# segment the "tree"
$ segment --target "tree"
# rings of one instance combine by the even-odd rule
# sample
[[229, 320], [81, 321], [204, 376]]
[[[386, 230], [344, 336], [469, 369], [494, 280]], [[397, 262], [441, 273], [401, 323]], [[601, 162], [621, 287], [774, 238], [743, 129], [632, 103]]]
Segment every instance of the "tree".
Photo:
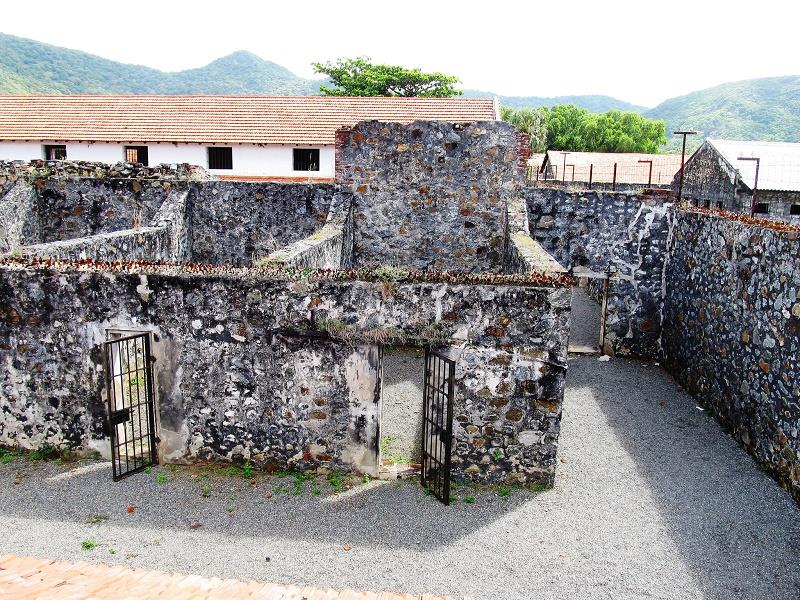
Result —
[[546, 117], [547, 148], [553, 150], [600, 152], [628, 152], [657, 153], [667, 141], [664, 121], [649, 119], [637, 113], [614, 110], [599, 114], [571, 105], [557, 105], [548, 110]]
[[501, 119], [515, 126], [517, 130], [529, 134], [531, 151], [534, 152], [544, 152], [547, 147], [547, 132], [546, 123], [547, 109], [542, 107], [536, 108], [525, 108], [516, 110], [506, 107], [501, 107]]
[[351, 59], [340, 59], [335, 62], [321, 63], [312, 63], [316, 73], [327, 74], [333, 86], [319, 86], [323, 95], [332, 96], [358, 96], [451, 97], [463, 93], [454, 87], [459, 81], [457, 77], [438, 73], [425, 73], [418, 69], [409, 69], [401, 66], [372, 64], [367, 56]]

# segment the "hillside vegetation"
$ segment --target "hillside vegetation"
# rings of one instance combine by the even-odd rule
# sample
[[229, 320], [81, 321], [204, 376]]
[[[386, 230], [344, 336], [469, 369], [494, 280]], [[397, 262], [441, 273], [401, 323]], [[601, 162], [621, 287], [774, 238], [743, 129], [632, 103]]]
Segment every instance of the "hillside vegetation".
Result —
[[[142, 66], [121, 63], [78, 51], [0, 33], [0, 94], [250, 94], [301, 95], [316, 94], [327, 81], [301, 78], [276, 63], [264, 60], [249, 52], [236, 52], [199, 68], [170, 73]], [[689, 143], [697, 145], [703, 137], [733, 138], [800, 142], [800, 75], [747, 80], [724, 84], [667, 100], [655, 108], [649, 109], [607, 96], [512, 97], [500, 96], [501, 104], [512, 109], [546, 107], [570, 104], [594, 113], [604, 113], [609, 111], [638, 112], [649, 118], [665, 121], [668, 135], [677, 128], [691, 128], [702, 133]], [[464, 90], [465, 97], [494, 97], [493, 93], [476, 90]]]
[[648, 117], [662, 119], [666, 122], [668, 132], [684, 128], [698, 130], [701, 134], [698, 138], [704, 137], [800, 142], [800, 75], [748, 80], [724, 84], [671, 99], [644, 113]]
[[236, 52], [200, 68], [171, 73], [136, 65], [131, 65], [105, 59], [89, 54], [0, 33], [0, 93], [11, 94], [250, 94], [305, 95], [318, 92], [320, 82], [297, 77], [282, 66], [262, 59], [248, 52]]

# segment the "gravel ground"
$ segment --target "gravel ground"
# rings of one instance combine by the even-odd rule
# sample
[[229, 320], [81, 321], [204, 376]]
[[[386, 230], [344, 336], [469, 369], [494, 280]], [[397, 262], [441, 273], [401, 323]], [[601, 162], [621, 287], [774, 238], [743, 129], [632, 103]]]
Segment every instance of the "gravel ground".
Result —
[[[556, 488], [540, 493], [517, 491], [503, 499], [494, 492], [458, 489], [459, 501], [449, 508], [424, 495], [414, 483], [370, 482], [335, 496], [325, 478], [305, 483], [301, 496], [282, 491], [292, 479], [257, 477], [255, 485], [240, 477], [192, 477], [190, 468], [164, 469], [169, 481], [159, 484], [157, 469], [112, 484], [109, 464], [56, 465], [19, 459], [0, 467], [0, 552], [73, 560], [80, 559], [215, 576], [262, 579], [275, 582], [421, 593], [460, 595], [513, 600], [540, 598], [800, 598], [800, 512], [787, 494], [757, 468], [744, 452], [657, 367], [619, 359], [580, 358], [571, 360]], [[92, 551], [80, 548], [84, 539], [98, 542]]]
[[588, 294], [586, 289], [578, 287], [572, 288], [571, 311], [570, 346], [597, 348], [599, 343], [601, 306]]

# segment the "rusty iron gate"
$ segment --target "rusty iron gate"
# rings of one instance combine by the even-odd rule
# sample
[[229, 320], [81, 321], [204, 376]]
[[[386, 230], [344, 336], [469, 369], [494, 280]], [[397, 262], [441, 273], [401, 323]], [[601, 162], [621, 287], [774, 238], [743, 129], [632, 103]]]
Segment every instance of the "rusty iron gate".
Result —
[[155, 430], [154, 407], [150, 345], [149, 333], [139, 333], [109, 340], [104, 343], [104, 361], [113, 470], [113, 480], [117, 481], [152, 465], [155, 459]]
[[425, 370], [423, 394], [424, 407], [421, 484], [446, 505], [450, 504], [450, 481], [453, 426], [453, 408], [455, 361], [440, 351], [425, 347]]

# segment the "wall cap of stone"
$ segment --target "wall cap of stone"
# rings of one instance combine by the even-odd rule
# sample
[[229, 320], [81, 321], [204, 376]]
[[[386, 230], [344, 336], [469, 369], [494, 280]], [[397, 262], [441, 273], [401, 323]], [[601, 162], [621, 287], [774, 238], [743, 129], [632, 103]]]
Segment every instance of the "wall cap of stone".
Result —
[[30, 182], [39, 179], [65, 179], [69, 180], [84, 179], [160, 180], [179, 181], [204, 181], [213, 179], [212, 175], [199, 166], [187, 164], [162, 164], [154, 166], [145, 166], [122, 162], [114, 164], [86, 161], [34, 160], [36, 161], [0, 161], [0, 177], [12, 182], [22, 177]]
[[728, 211], [721, 209], [708, 209], [697, 207], [686, 206], [681, 208], [681, 212], [688, 214], [693, 214], [722, 219], [747, 225], [771, 230], [780, 233], [791, 234], [787, 236], [794, 240], [800, 233], [800, 226], [790, 224], [785, 222], [751, 217], [747, 214]]
[[384, 267], [357, 269], [331, 270], [325, 269], [302, 269], [267, 267], [241, 267], [226, 265], [198, 264], [178, 264], [150, 261], [98, 261], [89, 259], [77, 261], [7, 256], [0, 259], [0, 269], [11, 270], [47, 270], [57, 272], [86, 272], [173, 276], [234, 279], [253, 281], [294, 282], [305, 280], [312, 281], [425, 284], [477, 285], [515, 287], [561, 288], [573, 287], [575, 281], [571, 276], [561, 273], [544, 273], [504, 274], [444, 271], [404, 271], [395, 277], [388, 277]]

